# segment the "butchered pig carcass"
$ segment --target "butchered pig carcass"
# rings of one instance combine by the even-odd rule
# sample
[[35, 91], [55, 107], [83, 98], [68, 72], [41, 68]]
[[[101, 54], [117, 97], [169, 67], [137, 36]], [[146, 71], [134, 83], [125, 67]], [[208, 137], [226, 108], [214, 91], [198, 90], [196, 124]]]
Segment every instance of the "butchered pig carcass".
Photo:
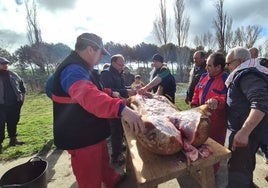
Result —
[[210, 111], [208, 109], [206, 105], [184, 111], [180, 111], [167, 99], [163, 96], [159, 95], [155, 95], [150, 93], [146, 93], [145, 95], [137, 95], [130, 97], [127, 101], [127, 105], [142, 115], [142, 119], [146, 126], [147, 132], [144, 134], [138, 134], [137, 139], [143, 146], [149, 150], [154, 153], [165, 155], [173, 154], [182, 150], [185, 146], [190, 144], [195, 147], [199, 147], [201, 145], [207, 140], [209, 133], [210, 125], [208, 116], [210, 115]]

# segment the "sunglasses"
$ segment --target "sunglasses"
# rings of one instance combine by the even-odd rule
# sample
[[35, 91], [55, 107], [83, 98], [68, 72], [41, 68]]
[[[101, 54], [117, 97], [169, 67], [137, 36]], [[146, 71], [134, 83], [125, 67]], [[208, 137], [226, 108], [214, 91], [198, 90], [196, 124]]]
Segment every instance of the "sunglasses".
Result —
[[234, 62], [238, 60], [239, 59], [234, 59], [230, 61], [225, 63], [225, 65], [229, 66]]

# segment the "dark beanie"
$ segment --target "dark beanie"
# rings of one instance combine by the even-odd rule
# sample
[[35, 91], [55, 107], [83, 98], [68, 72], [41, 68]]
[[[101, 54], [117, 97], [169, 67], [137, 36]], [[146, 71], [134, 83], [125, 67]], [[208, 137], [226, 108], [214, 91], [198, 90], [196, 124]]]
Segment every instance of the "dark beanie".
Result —
[[153, 57], [153, 61], [155, 61], [163, 63], [164, 62], [163, 57], [159, 54], [155, 54]]

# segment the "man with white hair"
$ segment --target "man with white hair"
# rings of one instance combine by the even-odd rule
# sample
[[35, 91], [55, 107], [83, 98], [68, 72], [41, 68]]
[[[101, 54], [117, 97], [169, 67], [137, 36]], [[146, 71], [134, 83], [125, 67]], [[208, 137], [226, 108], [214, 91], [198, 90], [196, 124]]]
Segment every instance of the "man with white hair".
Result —
[[249, 51], [251, 55], [251, 58], [258, 58], [258, 52], [259, 52], [257, 48], [253, 47], [248, 49], [250, 50]]
[[229, 147], [232, 151], [232, 156], [228, 162], [228, 188], [239, 187], [255, 187], [253, 181], [253, 172], [255, 167], [256, 161], [255, 155], [260, 144], [268, 144], [268, 86], [268, 81], [266, 76], [263, 72], [268, 71], [262, 67], [255, 65], [257, 64], [251, 62], [255, 59], [251, 59], [250, 52], [245, 48], [237, 47], [230, 50], [226, 57], [226, 68], [229, 70], [230, 74], [225, 83], [228, 89], [227, 96], [227, 112], [228, 128], [231, 132], [229, 139]]
[[[263, 160], [268, 164], [268, 146], [262, 144], [260, 145], [260, 149], [261, 151], [263, 156]], [[258, 58], [259, 54], [258, 56], [258, 49], [254, 47], [250, 48], [249, 47], [249, 51], [251, 55], [251, 58], [255, 59]], [[263, 64], [259, 62], [259, 59], [255, 60], [258, 62], [255, 62], [259, 65], [257, 66], [262, 66], [259, 64]]]

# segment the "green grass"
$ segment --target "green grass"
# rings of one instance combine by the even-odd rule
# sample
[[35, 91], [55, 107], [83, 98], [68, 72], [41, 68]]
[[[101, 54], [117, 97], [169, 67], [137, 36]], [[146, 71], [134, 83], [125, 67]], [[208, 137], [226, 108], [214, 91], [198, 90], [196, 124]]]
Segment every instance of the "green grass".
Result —
[[[25, 144], [20, 146], [12, 147], [8, 146], [9, 142], [9, 138], [7, 138], [7, 131], [6, 134], [6, 138], [3, 144], [3, 152], [0, 156], [0, 161], [5, 160], [10, 160], [25, 156], [29, 156], [37, 153], [41, 155], [46, 153], [51, 149], [56, 147], [53, 144], [53, 137], [52, 114], [52, 101], [44, 94], [31, 94], [26, 96], [25, 102], [22, 108], [20, 121], [18, 125], [18, 139], [25, 142]], [[184, 99], [185, 97], [180, 95], [176, 95], [176, 105], [182, 110], [189, 109], [189, 106], [185, 104]], [[177, 94], [185, 89], [185, 84], [177, 84]]]
[[54, 147], [53, 144], [52, 108], [52, 101], [44, 94], [38, 94], [36, 95], [26, 95], [25, 102], [22, 108], [20, 121], [17, 127], [18, 139], [25, 142], [25, 144], [20, 146], [12, 147], [8, 147], [9, 139], [6, 131], [6, 138], [3, 143], [3, 152], [0, 156], [0, 160], [9, 160], [19, 158], [17, 157], [29, 156], [37, 153], [42, 154], [47, 151]]
[[190, 106], [186, 104], [184, 100], [185, 100], [186, 89], [188, 85], [187, 83], [177, 83], [176, 96], [175, 101], [175, 105], [181, 110], [186, 110], [190, 108]]

